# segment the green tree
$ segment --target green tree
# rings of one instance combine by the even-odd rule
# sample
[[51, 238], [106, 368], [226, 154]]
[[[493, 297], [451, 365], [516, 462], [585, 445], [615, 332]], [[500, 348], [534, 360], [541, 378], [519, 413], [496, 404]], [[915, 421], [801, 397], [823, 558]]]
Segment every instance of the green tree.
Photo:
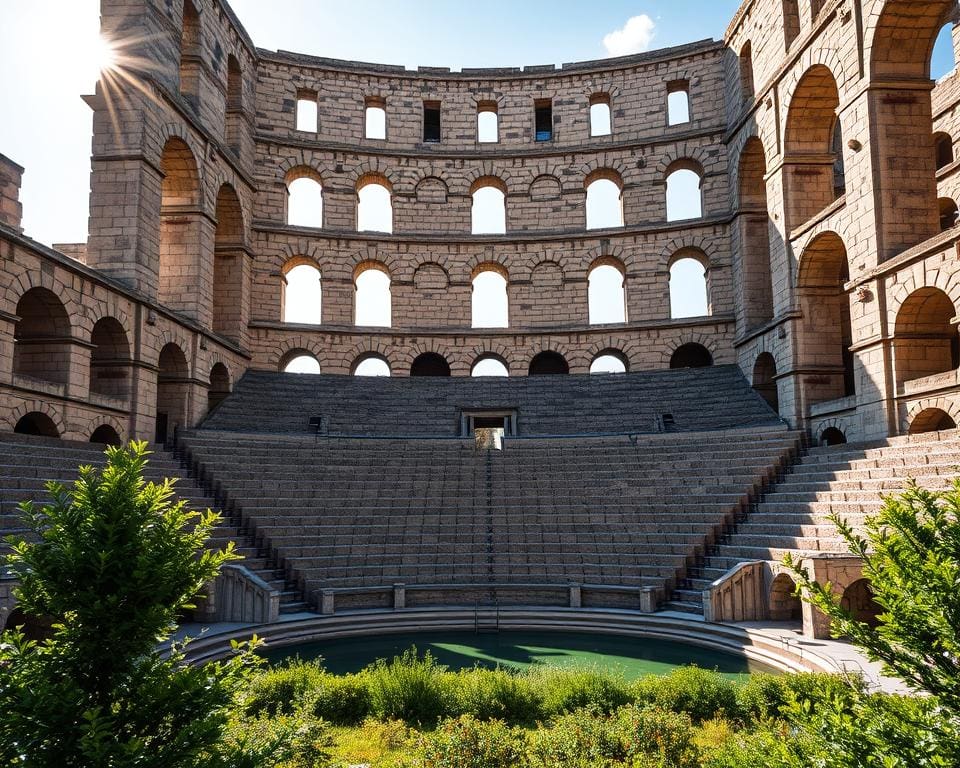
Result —
[[865, 536], [858, 535], [849, 524], [835, 515], [832, 519], [851, 551], [863, 560], [863, 572], [881, 609], [876, 627], [858, 620], [843, 608], [830, 586], [814, 583], [789, 556], [802, 597], [831, 618], [834, 635], [847, 637], [873, 660], [882, 663], [885, 674], [901, 679], [920, 696], [916, 698], [869, 695], [855, 690], [817, 702], [797, 702], [791, 714], [821, 739], [815, 756], [803, 750], [791, 755], [790, 763], [807, 766], [881, 766], [885, 768], [942, 768], [960, 765], [960, 478], [947, 491], [929, 492], [912, 483], [903, 494], [885, 498], [881, 511], [865, 522]]
[[[227, 561], [237, 559], [232, 544], [220, 552], [204, 548], [219, 517], [213, 513], [189, 512], [182, 501], [173, 502], [173, 482], [147, 483], [142, 476], [148, 453], [146, 443], [133, 443], [127, 448], [108, 448], [105, 468], [82, 467], [72, 488], [55, 483], [47, 485], [52, 501], [45, 506], [24, 503], [21, 507], [34, 541], [13, 541], [7, 565], [19, 579], [18, 600], [25, 614], [54, 619], [51, 637], [39, 642], [26, 640], [19, 631], [3, 633], [0, 655], [0, 764], [28, 768], [154, 767], [172, 768], [228, 765], [231, 758], [223, 737], [250, 667], [257, 663], [250, 644], [240, 645], [231, 660], [199, 667], [185, 664], [182, 644], [170, 644], [166, 655], [157, 646], [170, 638], [180, 615]], [[279, 734], [259, 751], [280, 756], [287, 734]]]

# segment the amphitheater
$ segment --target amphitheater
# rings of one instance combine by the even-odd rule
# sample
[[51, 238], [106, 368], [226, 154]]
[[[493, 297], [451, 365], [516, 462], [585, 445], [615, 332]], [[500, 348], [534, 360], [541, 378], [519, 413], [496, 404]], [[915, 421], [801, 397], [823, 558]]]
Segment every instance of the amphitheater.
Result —
[[[215, 629], [197, 653], [217, 654], [219, 637], [250, 629], [277, 640], [404, 629], [574, 626], [689, 640], [775, 657], [780, 640], [756, 626], [784, 626], [813, 639], [828, 637], [830, 625], [798, 600], [779, 560], [794, 551], [815, 578], [830, 580], [852, 610], [871, 616], [870, 592], [827, 515], [838, 511], [857, 524], [911, 476], [930, 488], [946, 487], [960, 458], [960, 251], [956, 201], [960, 195], [960, 74], [931, 80], [933, 43], [946, 26], [960, 50], [957, 0], [744, 0], [722, 39], [620, 58], [524, 68], [416, 70], [257, 48], [225, 0], [103, 0], [102, 32], [122, 49], [122, 77], [106, 72], [87, 102], [94, 115], [88, 242], [46, 247], [22, 232], [19, 196], [22, 168], [0, 155], [0, 530], [22, 533], [15, 503], [43, 496], [45, 480], [72, 478], [78, 463], [99, 463], [103, 444], [142, 438], [153, 442], [152, 474], [179, 476], [182, 497], [225, 513], [214, 544], [234, 540], [246, 558], [212, 583], [195, 619]], [[674, 278], [682, 266], [703, 298], [692, 313], [676, 307]], [[10, 577], [0, 579], [0, 626], [20, 621]], [[782, 665], [816, 665], [780, 648]]]

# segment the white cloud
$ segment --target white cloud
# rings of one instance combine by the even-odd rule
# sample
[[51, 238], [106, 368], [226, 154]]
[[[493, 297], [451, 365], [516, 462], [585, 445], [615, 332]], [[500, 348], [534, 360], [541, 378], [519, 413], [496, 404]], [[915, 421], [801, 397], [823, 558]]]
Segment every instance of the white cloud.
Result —
[[623, 27], [604, 36], [603, 43], [609, 57], [623, 56], [638, 53], [647, 50], [653, 38], [656, 24], [650, 16], [643, 14], [629, 18]]

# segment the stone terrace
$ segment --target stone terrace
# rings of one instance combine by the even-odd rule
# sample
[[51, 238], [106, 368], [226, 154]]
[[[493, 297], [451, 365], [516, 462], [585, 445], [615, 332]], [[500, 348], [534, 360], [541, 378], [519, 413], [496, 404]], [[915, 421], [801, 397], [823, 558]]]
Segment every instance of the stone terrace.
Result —
[[646, 433], [662, 431], [662, 415], [672, 414], [675, 431], [710, 430], [783, 423], [758, 394], [751, 389], [736, 366], [716, 366], [707, 368], [654, 371], [612, 375], [537, 376], [510, 378], [373, 378], [326, 375], [299, 375], [252, 371], [244, 375], [233, 392], [202, 425], [206, 429], [284, 433], [306, 431], [310, 417], [323, 416], [328, 434], [391, 436], [446, 437], [457, 436], [460, 410], [516, 410], [520, 435], [568, 435]]

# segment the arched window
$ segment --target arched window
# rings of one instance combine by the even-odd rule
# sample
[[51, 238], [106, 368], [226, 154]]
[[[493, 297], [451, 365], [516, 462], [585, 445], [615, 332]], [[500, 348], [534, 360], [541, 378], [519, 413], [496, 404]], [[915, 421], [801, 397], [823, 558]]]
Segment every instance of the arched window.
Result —
[[450, 366], [446, 359], [438, 353], [428, 352], [420, 355], [411, 363], [410, 376], [421, 377], [446, 377], [451, 375]]
[[531, 361], [528, 370], [528, 374], [532, 376], [541, 375], [563, 375], [569, 373], [569, 366], [565, 358], [559, 353], [552, 351], [539, 352]]
[[200, 14], [192, 0], [183, 0], [182, 27], [180, 42], [179, 82], [180, 92], [183, 97], [195, 110], [199, 110], [199, 90], [200, 76], [202, 69], [202, 44]]
[[212, 367], [209, 380], [208, 399], [208, 411], [213, 409], [228, 396], [231, 390], [230, 374], [226, 366], [222, 363], [218, 362]]
[[589, 321], [591, 325], [599, 324], [622, 323], [626, 322], [626, 301], [624, 285], [625, 277], [622, 269], [608, 262], [601, 262], [590, 270], [588, 274], [588, 305]]
[[286, 357], [280, 369], [285, 373], [306, 374], [319, 374], [321, 370], [320, 364], [314, 355], [301, 351], [295, 352]]
[[212, 326], [214, 331], [236, 342], [240, 339], [244, 322], [243, 302], [244, 284], [244, 260], [248, 258], [245, 246], [243, 215], [239, 199], [233, 187], [224, 183], [218, 192], [216, 207], [216, 219], [213, 286], [213, 311]]
[[234, 153], [239, 154], [241, 147], [241, 134], [243, 122], [243, 84], [242, 71], [239, 62], [235, 55], [229, 54], [227, 61], [227, 96], [225, 104], [225, 139], [227, 144]]
[[298, 262], [284, 270], [282, 279], [281, 312], [282, 322], [310, 324], [322, 324], [322, 298], [321, 273], [313, 264]]
[[389, 377], [391, 373], [390, 367], [388, 361], [380, 355], [372, 354], [361, 356], [354, 364], [352, 370], [352, 375], [356, 376], [377, 377]]
[[502, 182], [497, 179], [486, 177], [479, 180], [473, 185], [472, 194], [471, 229], [472, 234], [504, 234], [506, 230], [506, 214], [505, 207], [506, 189]]
[[116, 446], [121, 444], [121, 438], [115, 429], [106, 423], [97, 427], [91, 434], [89, 441], [91, 443], [105, 445], [111, 445]]
[[752, 49], [752, 44], [748, 41], [742, 48], [739, 57], [739, 70], [742, 99], [746, 102], [752, 101], [755, 95], [754, 76]]
[[956, 429], [957, 426], [955, 421], [948, 413], [941, 409], [937, 408], [927, 408], [917, 414], [911, 422], [909, 428], [909, 434], [919, 434]]
[[392, 197], [390, 190], [385, 181], [362, 181], [358, 188], [357, 223], [357, 229], [361, 232], [367, 231], [371, 232], [392, 233], [393, 227]]
[[740, 278], [738, 282], [739, 302], [747, 329], [751, 329], [769, 322], [773, 317], [773, 289], [771, 269], [770, 238], [770, 218], [767, 201], [765, 149], [760, 139], [754, 136], [747, 141], [741, 153], [739, 167], [739, 208], [736, 221], [739, 232], [741, 259]]
[[207, 296], [200, 297], [200, 261], [198, 248], [184, 246], [202, 242], [206, 220], [201, 210], [200, 181], [195, 157], [187, 144], [182, 139], [174, 137], [166, 140], [161, 157], [161, 206], [160, 210], [158, 298], [162, 304], [196, 318], [199, 307], [209, 301]]
[[671, 126], [688, 123], [690, 119], [689, 94], [689, 85], [687, 81], [678, 81], [668, 84], [668, 125]]
[[178, 427], [187, 425], [188, 414], [187, 407], [189, 395], [193, 382], [189, 375], [189, 369], [186, 357], [182, 349], [176, 344], [171, 342], [165, 345], [161, 351], [158, 359], [155, 442], [165, 444], [172, 439]]
[[950, 198], [939, 198], [938, 203], [940, 230], [945, 231], [955, 226], [958, 222], [958, 207], [956, 202]]
[[391, 279], [389, 273], [383, 265], [377, 264], [365, 264], [358, 267], [355, 278], [355, 322], [356, 326], [390, 327], [392, 314], [391, 303]]
[[590, 133], [591, 137], [596, 137], [610, 135], [612, 132], [611, 109], [610, 95], [606, 94], [595, 94], [590, 101]]
[[476, 360], [471, 370], [471, 377], [509, 377], [508, 367], [503, 360], [494, 355], [485, 355]]
[[709, 351], [702, 344], [691, 342], [683, 345], [676, 349], [671, 358], [670, 363], [670, 369], [709, 367], [713, 365], [713, 358]]
[[936, 169], [940, 170], [948, 166], [954, 162], [953, 138], [948, 134], [940, 132], [934, 135], [934, 149], [936, 160]]
[[934, 44], [931, 65], [931, 79], [939, 81], [954, 73], [956, 66], [956, 57], [953, 37], [954, 23], [950, 21], [941, 28]]
[[586, 226], [587, 230], [618, 227], [623, 227], [622, 184], [619, 175], [612, 171], [600, 171], [601, 175], [593, 174], [588, 179], [586, 187]]
[[705, 265], [702, 261], [691, 256], [680, 256], [670, 265], [670, 307], [672, 319], [710, 315]]
[[56, 294], [46, 288], [36, 287], [25, 292], [18, 302], [15, 313], [19, 319], [14, 326], [13, 374], [58, 384], [66, 384], [69, 380], [71, 353], [71, 325], [66, 309]]
[[323, 227], [323, 193], [321, 181], [319, 175], [311, 169], [301, 167], [291, 170], [287, 175], [287, 225], [319, 228]]
[[939, 288], [925, 287], [915, 291], [906, 298], [897, 313], [894, 332], [894, 354], [897, 384], [937, 374], [955, 370], [960, 366], [960, 337], [952, 321], [957, 313], [950, 296]]
[[776, 380], [777, 371], [775, 359], [771, 353], [763, 352], [758, 356], [753, 369], [753, 380], [752, 385], [754, 390], [761, 395], [774, 411], [779, 411], [778, 390]]
[[492, 265], [481, 265], [475, 272], [472, 282], [471, 308], [472, 312], [472, 328], [504, 328], [509, 327], [509, 306], [507, 290], [507, 275], [502, 268]]
[[60, 432], [54, 421], [50, 417], [43, 413], [39, 412], [31, 412], [20, 418], [15, 426], [14, 432], [20, 434], [56, 438], [60, 438]]
[[667, 220], [669, 222], [701, 218], [703, 214], [702, 183], [702, 172], [699, 167], [688, 161], [673, 165], [668, 172], [666, 180], [666, 198]]
[[627, 360], [622, 354], [614, 350], [607, 350], [597, 355], [592, 362], [590, 368], [590, 374], [617, 373], [625, 373], [628, 369]]
[[477, 124], [477, 139], [479, 143], [497, 143], [499, 139], [498, 112], [498, 107], [496, 102], [488, 101], [478, 103]]
[[90, 390], [92, 394], [122, 399], [128, 398], [129, 386], [131, 358], [129, 344], [125, 330], [118, 320], [112, 317], [103, 317], [95, 323], [91, 336]]

